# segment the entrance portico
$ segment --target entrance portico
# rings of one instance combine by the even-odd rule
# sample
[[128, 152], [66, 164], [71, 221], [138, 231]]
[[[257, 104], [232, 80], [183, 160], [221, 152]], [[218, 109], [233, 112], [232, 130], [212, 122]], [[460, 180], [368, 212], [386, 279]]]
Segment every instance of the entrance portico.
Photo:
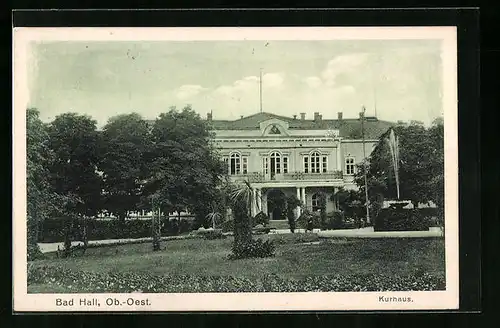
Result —
[[[337, 186], [332, 183], [329, 185], [322, 185], [313, 182], [306, 184], [296, 184], [294, 185], [282, 183], [265, 184], [255, 183], [252, 191], [251, 214], [254, 216], [262, 211], [272, 219], [278, 215], [274, 206], [278, 197], [280, 206], [286, 208], [286, 197], [294, 195], [302, 204], [295, 209], [296, 218], [300, 217], [304, 209], [311, 211], [318, 206], [314, 203], [321, 197], [325, 198], [327, 211], [332, 211], [338, 208], [336, 200], [333, 196], [340, 186]], [[281, 213], [280, 218], [285, 219]]]

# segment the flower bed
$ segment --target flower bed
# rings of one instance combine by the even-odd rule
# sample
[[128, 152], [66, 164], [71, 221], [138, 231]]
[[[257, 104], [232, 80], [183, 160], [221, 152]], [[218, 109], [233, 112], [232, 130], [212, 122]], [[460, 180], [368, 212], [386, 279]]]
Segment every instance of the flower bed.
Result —
[[284, 278], [276, 275], [268, 275], [255, 278], [226, 276], [176, 275], [154, 275], [147, 273], [97, 273], [81, 271], [76, 271], [50, 266], [41, 266], [28, 269], [28, 286], [32, 284], [45, 284], [54, 286], [54, 291], [63, 289], [70, 293], [129, 293], [133, 292], [154, 293], [181, 293], [204, 292], [327, 292], [372, 291], [420, 291], [445, 290], [445, 281], [444, 276], [435, 276], [425, 273], [407, 276], [389, 275], [332, 275], [307, 277], [299, 279]]

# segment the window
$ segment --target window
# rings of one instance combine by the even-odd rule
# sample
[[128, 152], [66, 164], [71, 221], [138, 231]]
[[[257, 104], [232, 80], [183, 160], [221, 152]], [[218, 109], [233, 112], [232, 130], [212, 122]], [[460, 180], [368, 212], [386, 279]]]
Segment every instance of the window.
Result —
[[326, 205], [325, 202], [326, 199], [324, 195], [319, 193], [315, 193], [312, 197], [312, 211], [314, 212], [319, 210]]
[[248, 172], [247, 167], [248, 169], [248, 159], [247, 157], [243, 157], [242, 160], [242, 172], [243, 174], [247, 174]]
[[304, 173], [326, 173], [328, 169], [328, 161], [327, 156], [321, 156], [319, 152], [314, 152], [307, 156], [304, 156], [303, 160], [304, 168]]
[[280, 174], [281, 172], [281, 156], [280, 154], [276, 152], [272, 152], [270, 155], [271, 167], [271, 173]]
[[313, 173], [320, 173], [320, 156], [318, 152], [315, 152], [310, 155], [311, 171]]
[[226, 163], [228, 169], [228, 173], [231, 175], [246, 174], [248, 173], [248, 157], [246, 156], [242, 156], [238, 153], [234, 153], [229, 156], [229, 158], [224, 158], [224, 162]]
[[284, 156], [283, 159], [283, 173], [288, 173], [288, 157]]
[[353, 175], [355, 172], [355, 164], [354, 157], [350, 157], [350, 156], [345, 159], [345, 171], [347, 175]]
[[264, 157], [263, 160], [263, 172], [266, 176], [269, 172], [269, 168], [268, 159], [269, 161], [268, 157]]

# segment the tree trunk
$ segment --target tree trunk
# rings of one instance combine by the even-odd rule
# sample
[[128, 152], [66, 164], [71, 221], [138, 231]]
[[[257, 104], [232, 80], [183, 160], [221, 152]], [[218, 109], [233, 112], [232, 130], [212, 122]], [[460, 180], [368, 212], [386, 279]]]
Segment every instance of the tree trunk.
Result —
[[88, 246], [88, 240], [87, 229], [87, 225], [88, 221], [86, 217], [85, 216], [83, 223], [82, 235], [83, 243], [83, 254], [81, 255], [85, 254], [86, 251]]
[[235, 245], [243, 245], [250, 242], [252, 239], [252, 233], [250, 223], [250, 218], [247, 206], [240, 204], [242, 203], [238, 203], [233, 207], [234, 217], [234, 239]]
[[73, 226], [73, 219], [71, 218], [67, 219], [65, 220], [67, 220], [65, 232], [64, 246], [63, 253], [63, 257], [69, 257], [71, 253], [71, 234]]
[[152, 223], [152, 243], [153, 251], [159, 251], [160, 249], [160, 212], [158, 209], [157, 214], [153, 212]]

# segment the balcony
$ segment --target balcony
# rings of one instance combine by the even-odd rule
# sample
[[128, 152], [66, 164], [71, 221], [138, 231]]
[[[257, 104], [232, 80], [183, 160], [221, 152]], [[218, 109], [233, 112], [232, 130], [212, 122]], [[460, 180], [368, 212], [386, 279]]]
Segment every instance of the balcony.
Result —
[[245, 174], [231, 175], [231, 180], [236, 181], [247, 180], [251, 182], [269, 182], [273, 181], [280, 182], [299, 181], [310, 180], [343, 180], [343, 175], [341, 171], [329, 171], [322, 173], [315, 173], [293, 172], [286, 173], [282, 174], [266, 175], [260, 172], [256, 172]]

